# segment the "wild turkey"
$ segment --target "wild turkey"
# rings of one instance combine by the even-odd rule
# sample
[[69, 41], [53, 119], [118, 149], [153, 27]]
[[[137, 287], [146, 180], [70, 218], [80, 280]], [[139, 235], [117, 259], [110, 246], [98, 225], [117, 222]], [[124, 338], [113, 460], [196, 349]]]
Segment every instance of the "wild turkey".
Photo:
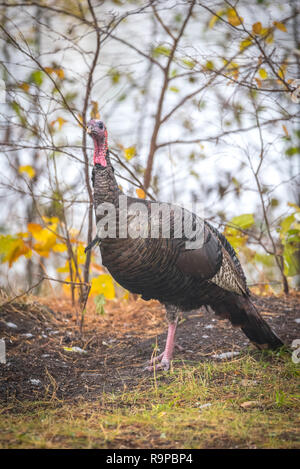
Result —
[[[155, 202], [125, 196], [119, 188], [114, 173], [109, 156], [106, 127], [102, 121], [92, 119], [88, 124], [87, 131], [94, 141], [94, 165], [92, 173], [92, 179], [94, 190], [94, 204], [98, 229], [97, 236], [92, 245], [99, 242], [103, 264], [118, 283], [131, 292], [140, 294], [144, 300], [157, 299], [165, 306], [168, 325], [168, 332], [165, 350], [157, 359], [153, 365], [157, 368], [169, 369], [175, 342], [175, 334], [179, 312], [200, 308], [204, 305], [211, 307], [219, 318], [228, 318], [234, 326], [239, 326], [250, 340], [259, 348], [277, 348], [284, 345], [261, 316], [251, 301], [244, 273], [234, 250], [225, 237], [212, 226], [187, 210], [181, 211], [173, 204], [164, 204], [170, 211], [170, 236], [163, 237], [166, 221], [161, 217], [153, 217]], [[178, 234], [178, 227], [182, 228], [185, 216], [190, 217], [193, 229], [191, 234]], [[146, 218], [141, 224], [136, 203], [146, 211]], [[195, 249], [187, 244], [196, 240], [198, 233], [203, 242]], [[109, 237], [105, 233], [111, 221], [114, 233]], [[159, 230], [154, 238], [148, 235], [153, 227]], [[124, 203], [127, 203], [128, 211], [125, 215]], [[109, 219], [108, 211], [115, 220]]]

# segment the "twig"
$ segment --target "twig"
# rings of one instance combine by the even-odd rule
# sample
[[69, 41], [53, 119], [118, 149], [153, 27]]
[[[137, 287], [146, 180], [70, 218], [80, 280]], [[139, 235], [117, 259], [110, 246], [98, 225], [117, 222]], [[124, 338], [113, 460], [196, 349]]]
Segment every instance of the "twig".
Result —
[[[53, 281], [60, 283], [72, 285], [77, 286], [75, 285], [80, 286], [84, 285], [87, 286], [89, 292], [90, 291], [91, 285], [87, 283], [83, 282], [64, 281], [64, 280], [57, 279], [46, 276], [42, 276], [39, 281], [35, 284], [22, 293], [16, 296], [10, 300], [1, 304], [0, 308], [9, 304], [13, 302], [17, 299], [27, 294], [32, 290], [41, 284], [44, 280]], [[87, 297], [86, 299], [85, 303], [86, 305]]]

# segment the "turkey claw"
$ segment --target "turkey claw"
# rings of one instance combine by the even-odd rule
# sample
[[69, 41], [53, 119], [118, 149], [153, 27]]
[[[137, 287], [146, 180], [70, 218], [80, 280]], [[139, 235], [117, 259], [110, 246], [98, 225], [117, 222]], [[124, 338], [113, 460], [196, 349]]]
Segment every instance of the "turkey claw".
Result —
[[159, 370], [168, 371], [170, 368], [170, 360], [164, 359], [161, 360], [159, 364], [158, 362], [156, 365], [156, 362], [159, 357], [156, 357], [156, 359], [151, 359], [151, 364], [147, 366], [142, 370], [145, 371], [150, 371], [148, 372], [157, 371], [161, 371]]

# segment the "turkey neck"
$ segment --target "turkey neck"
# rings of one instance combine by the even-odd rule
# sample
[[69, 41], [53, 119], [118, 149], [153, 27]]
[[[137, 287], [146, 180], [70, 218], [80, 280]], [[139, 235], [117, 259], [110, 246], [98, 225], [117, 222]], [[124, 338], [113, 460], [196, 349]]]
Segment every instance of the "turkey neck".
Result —
[[94, 189], [94, 204], [95, 210], [98, 205], [105, 202], [112, 203], [116, 208], [119, 204], [119, 196], [121, 192], [119, 188], [114, 174], [114, 170], [111, 164], [109, 156], [109, 152], [107, 150], [106, 159], [107, 165], [108, 166], [104, 167], [99, 164], [95, 164], [93, 168], [92, 174], [92, 178]]

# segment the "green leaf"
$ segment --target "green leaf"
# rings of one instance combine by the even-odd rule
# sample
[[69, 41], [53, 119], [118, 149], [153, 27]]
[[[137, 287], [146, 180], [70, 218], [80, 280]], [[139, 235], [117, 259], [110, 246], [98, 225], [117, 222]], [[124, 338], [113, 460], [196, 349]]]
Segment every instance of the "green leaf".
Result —
[[170, 53], [170, 49], [167, 47], [160, 45], [153, 49], [152, 53], [154, 57], [159, 57], [157, 56], [163, 55], [169, 57]]
[[237, 226], [242, 229], [246, 229], [251, 227], [254, 223], [254, 218], [253, 214], [242, 214], [242, 215], [232, 218], [231, 223], [233, 225]]
[[188, 59], [184, 58], [186, 59], [182, 59], [182, 64], [187, 66], [188, 68], [193, 69], [195, 67], [196, 63], [194, 60]]
[[209, 60], [208, 60], [205, 65], [205, 68], [208, 70], [214, 70], [214, 65], [213, 61]]
[[299, 259], [297, 255], [297, 251], [299, 250], [299, 245], [296, 247], [290, 245], [286, 245], [284, 248], [283, 256], [284, 260], [284, 271], [285, 275], [290, 276], [294, 276], [299, 274], [300, 270]]
[[255, 262], [259, 262], [263, 264], [264, 266], [269, 267], [274, 267], [275, 265], [275, 260], [274, 256], [269, 254], [255, 253], [254, 260]]
[[280, 233], [281, 231], [281, 235], [283, 235], [287, 233], [295, 219], [295, 218], [294, 214], [292, 214], [283, 219], [280, 224], [281, 228]]
[[23, 112], [19, 104], [15, 101], [14, 100], [11, 104], [12, 109], [14, 110], [16, 114], [19, 118], [22, 125], [26, 126], [26, 124], [27, 122]]
[[43, 72], [40, 70], [36, 70], [32, 72], [29, 79], [29, 82], [34, 82], [37, 86], [41, 86], [41, 85], [43, 82]]
[[274, 198], [272, 198], [270, 202], [272, 208], [273, 207], [277, 207], [279, 204], [279, 203], [278, 199]]
[[104, 315], [105, 313], [104, 306], [106, 302], [105, 296], [103, 294], [99, 294], [94, 298], [94, 302], [96, 307], [96, 310], [97, 314]]
[[120, 72], [117, 69], [114, 68], [110, 69], [109, 74], [111, 81], [113, 84], [118, 84], [120, 80], [121, 74], [120, 76]]
[[289, 147], [285, 152], [286, 155], [290, 157], [296, 155], [294, 154], [300, 153], [300, 147]]

